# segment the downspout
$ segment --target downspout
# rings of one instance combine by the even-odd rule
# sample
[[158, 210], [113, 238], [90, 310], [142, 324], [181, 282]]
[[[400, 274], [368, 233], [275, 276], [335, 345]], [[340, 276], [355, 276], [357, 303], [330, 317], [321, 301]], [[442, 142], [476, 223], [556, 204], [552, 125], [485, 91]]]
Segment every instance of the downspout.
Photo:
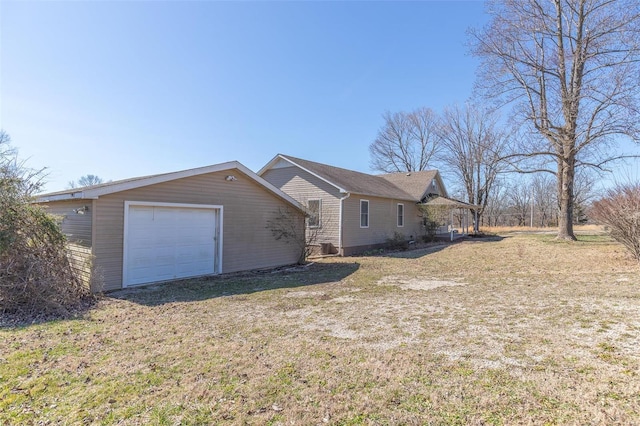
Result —
[[342, 232], [343, 222], [343, 201], [350, 197], [350, 193], [347, 192], [345, 196], [341, 198], [340, 197], [339, 212], [339, 226], [338, 247], [338, 252], [341, 257], [343, 255], [342, 250], [342, 242], [343, 236]]

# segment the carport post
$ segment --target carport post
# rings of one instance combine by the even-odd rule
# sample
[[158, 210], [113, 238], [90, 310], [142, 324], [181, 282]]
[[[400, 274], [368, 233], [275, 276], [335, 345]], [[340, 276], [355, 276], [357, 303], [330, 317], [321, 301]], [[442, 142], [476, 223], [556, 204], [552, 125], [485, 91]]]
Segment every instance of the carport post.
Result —
[[450, 238], [452, 242], [454, 238], [453, 223], [453, 209], [451, 209], [450, 212]]

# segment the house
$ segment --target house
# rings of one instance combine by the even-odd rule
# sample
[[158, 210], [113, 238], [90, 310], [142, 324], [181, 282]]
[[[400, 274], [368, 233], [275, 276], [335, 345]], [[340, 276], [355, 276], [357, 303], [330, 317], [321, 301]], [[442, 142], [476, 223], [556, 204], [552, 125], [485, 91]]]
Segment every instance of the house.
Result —
[[258, 172], [260, 176], [307, 207], [310, 216], [307, 222], [308, 233], [314, 233], [324, 252], [348, 255], [379, 247], [398, 233], [409, 239], [415, 239], [426, 233], [419, 204], [434, 196], [448, 197], [439, 172], [435, 170], [377, 175], [372, 175], [305, 160], [286, 155], [278, 154]]
[[293, 225], [299, 227], [303, 239], [305, 209], [292, 198], [238, 162], [229, 162], [194, 169], [123, 180], [40, 195], [37, 200], [51, 213], [60, 217], [62, 230], [67, 235], [72, 263], [79, 270], [86, 281], [93, 281], [92, 291], [109, 291], [137, 285], [182, 278], [281, 266], [296, 263], [300, 254], [299, 245], [283, 240], [276, 240], [268, 226], [269, 221], [283, 209], [291, 212]]

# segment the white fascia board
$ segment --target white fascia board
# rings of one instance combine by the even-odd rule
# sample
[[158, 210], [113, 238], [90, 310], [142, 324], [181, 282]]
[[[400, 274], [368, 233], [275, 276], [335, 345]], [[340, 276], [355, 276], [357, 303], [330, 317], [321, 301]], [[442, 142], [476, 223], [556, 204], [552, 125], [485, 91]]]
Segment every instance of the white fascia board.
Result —
[[283, 155], [279, 154], [275, 157], [261, 169], [258, 173], [260, 176], [274, 165], [281, 159], [286, 161], [306, 172], [321, 180], [334, 187], [341, 193], [345, 194], [350, 192], [330, 181], [323, 177], [315, 173], [296, 163], [292, 160]]
[[232, 161], [224, 163], [192, 169], [158, 175], [127, 181], [93, 189], [89, 189], [82, 191], [39, 197], [36, 201], [41, 202], [80, 199], [97, 199], [101, 196], [174, 180], [189, 177], [210, 173], [231, 170], [237, 170], [241, 172], [282, 199], [289, 203], [299, 210], [306, 213], [306, 209], [295, 200], [265, 180], [237, 161]]
[[48, 196], [46, 195], [37, 198], [38, 202], [78, 199], [97, 199], [101, 196], [133, 189], [183, 178], [209, 173], [235, 169], [239, 163], [235, 161], [181, 171], [168, 173], [135, 179], [103, 186], [97, 188]]
[[304, 213], [308, 213], [307, 209], [301, 204], [278, 188], [273, 185], [249, 169], [245, 166], [238, 162], [234, 162], [236, 163], [236, 168], [248, 177], [252, 179], [257, 183], [264, 187], [273, 193], [280, 198], [292, 205], [297, 209]]
[[42, 203], [58, 201], [69, 200], [81, 200], [92, 199], [96, 199], [99, 197], [90, 197], [86, 196], [84, 192], [80, 191], [81, 192], [75, 192], [66, 194], [62, 194], [54, 195], [50, 196], [36, 197], [36, 203]]
[[273, 167], [282, 157], [280, 154], [278, 154], [274, 157], [264, 166], [257, 172], [257, 175], [261, 177], [265, 172]]
[[436, 173], [436, 177], [438, 181], [438, 183], [442, 189], [444, 193], [443, 195], [448, 198], [449, 196], [446, 188], [439, 172], [438, 170]]

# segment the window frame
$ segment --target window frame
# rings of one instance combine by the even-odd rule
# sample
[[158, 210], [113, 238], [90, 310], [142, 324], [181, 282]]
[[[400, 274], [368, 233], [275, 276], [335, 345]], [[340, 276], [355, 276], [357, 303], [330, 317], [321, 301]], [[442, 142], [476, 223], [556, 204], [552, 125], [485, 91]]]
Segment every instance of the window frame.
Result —
[[317, 225], [311, 225], [310, 222], [311, 216], [310, 214], [307, 220], [307, 228], [310, 229], [320, 229], [322, 226], [322, 199], [318, 198], [317, 199], [313, 198], [315, 199], [308, 199], [307, 202], [307, 207], [309, 211], [311, 211], [310, 207], [310, 203], [313, 202], [318, 202], [317, 218]]
[[[360, 199], [360, 228], [369, 228], [370, 224], [370, 204], [369, 200], [364, 199]], [[366, 213], [363, 213], [363, 203], [366, 203], [367, 208], [366, 209]], [[366, 225], [363, 225], [363, 214], [366, 214]]]
[[405, 212], [404, 203], [397, 203], [396, 212], [396, 221], [397, 227], [404, 227]]

